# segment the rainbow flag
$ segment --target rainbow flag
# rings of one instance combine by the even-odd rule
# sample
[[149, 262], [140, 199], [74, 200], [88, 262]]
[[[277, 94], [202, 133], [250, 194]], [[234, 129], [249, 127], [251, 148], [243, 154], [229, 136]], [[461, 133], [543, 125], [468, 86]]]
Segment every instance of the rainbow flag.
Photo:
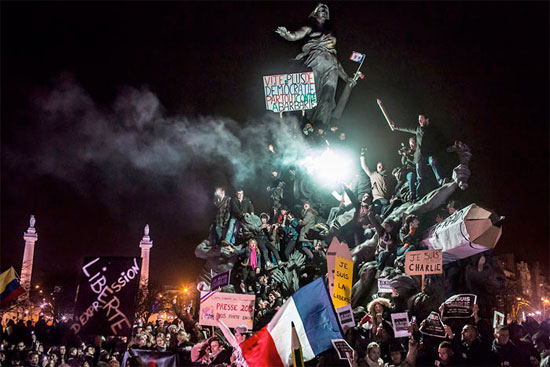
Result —
[[0, 306], [5, 306], [11, 301], [17, 298], [17, 297], [25, 292], [24, 288], [20, 284], [13, 267], [10, 267], [8, 270], [0, 274]]

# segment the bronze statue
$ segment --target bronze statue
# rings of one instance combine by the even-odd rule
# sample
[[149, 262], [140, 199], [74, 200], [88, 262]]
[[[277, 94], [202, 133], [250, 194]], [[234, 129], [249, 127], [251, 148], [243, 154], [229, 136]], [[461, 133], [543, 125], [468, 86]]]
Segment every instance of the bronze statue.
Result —
[[[310, 15], [311, 25], [302, 27], [294, 32], [289, 31], [284, 27], [278, 27], [276, 31], [280, 36], [289, 41], [297, 41], [308, 37], [306, 42], [302, 48], [302, 52], [294, 59], [303, 61], [306, 66], [312, 68], [314, 74], [317, 102], [317, 107], [306, 112], [306, 117], [311, 124], [318, 124], [329, 125], [332, 118], [340, 118], [349, 97], [351, 88], [356, 85], [357, 77], [350, 78], [344, 70], [337, 58], [337, 53], [335, 48], [336, 38], [327, 28], [327, 22], [330, 18], [328, 6], [320, 3]], [[339, 77], [346, 82], [346, 87], [339, 100], [337, 105], [335, 101], [336, 89]]]

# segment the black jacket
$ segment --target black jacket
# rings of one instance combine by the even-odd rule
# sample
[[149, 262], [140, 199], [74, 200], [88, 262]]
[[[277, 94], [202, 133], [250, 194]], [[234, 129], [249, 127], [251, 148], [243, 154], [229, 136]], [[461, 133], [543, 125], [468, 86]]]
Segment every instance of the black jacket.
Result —
[[406, 132], [416, 135], [416, 142], [417, 146], [414, 155], [414, 164], [418, 163], [422, 158], [427, 158], [430, 156], [434, 155], [437, 150], [437, 140], [436, 131], [430, 125], [426, 125], [422, 128], [419, 124], [415, 129], [407, 128], [403, 128], [395, 127], [395, 130]]
[[244, 213], [253, 213], [254, 209], [252, 204], [249, 198], [245, 197], [244, 196], [242, 201], [240, 201], [236, 198], [232, 198], [231, 201], [231, 215], [236, 218], [240, 220], [244, 219]]

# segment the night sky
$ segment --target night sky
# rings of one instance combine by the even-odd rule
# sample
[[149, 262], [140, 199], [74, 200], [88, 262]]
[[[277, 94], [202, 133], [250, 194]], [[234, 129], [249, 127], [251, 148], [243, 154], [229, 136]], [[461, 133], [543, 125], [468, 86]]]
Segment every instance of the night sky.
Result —
[[[164, 284], [180, 285], [193, 280], [200, 265], [193, 255], [195, 245], [206, 237], [213, 212], [209, 204], [215, 184], [227, 185], [232, 197], [233, 185], [242, 184], [259, 211], [267, 210], [265, 168], [254, 154], [262, 145], [262, 125], [279, 123], [265, 108], [261, 76], [297, 71], [301, 67], [291, 61], [303, 43], [283, 41], [274, 31], [281, 24], [292, 30], [305, 24], [315, 2], [184, 2], [180, 3], [114, 2], [1, 2], [1, 270], [13, 265], [19, 272], [24, 248], [23, 236], [30, 214], [36, 215], [39, 240], [36, 245], [33, 281], [74, 287], [83, 255], [138, 255], [144, 224], [149, 223], [154, 246], [151, 251], [151, 276]], [[507, 217], [496, 253], [514, 251], [518, 260], [539, 260], [547, 270], [549, 261], [549, 15], [549, 2], [382, 2], [328, 2], [340, 60], [350, 76], [358, 66], [348, 59], [352, 51], [366, 52], [365, 77], [354, 89], [341, 123], [350, 138], [350, 149], [366, 145], [371, 153], [392, 167], [398, 164], [397, 148], [409, 135], [390, 131], [375, 100], [380, 97], [399, 126], [416, 126], [417, 113], [426, 112], [447, 143], [459, 138], [472, 148], [470, 188], [457, 196], [465, 203], [475, 202]], [[243, 137], [243, 150], [235, 137]]]

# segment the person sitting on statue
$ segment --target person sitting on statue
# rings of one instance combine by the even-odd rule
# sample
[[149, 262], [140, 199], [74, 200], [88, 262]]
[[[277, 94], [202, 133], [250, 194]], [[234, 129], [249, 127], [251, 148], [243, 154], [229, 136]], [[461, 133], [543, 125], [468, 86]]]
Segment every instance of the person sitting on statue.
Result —
[[261, 258], [256, 239], [253, 238], [248, 240], [248, 246], [236, 251], [232, 246], [228, 246], [227, 248], [229, 252], [234, 253], [240, 257], [242, 261], [241, 263], [242, 267], [241, 272], [241, 289], [243, 293], [252, 292], [255, 287], [256, 275], [260, 274], [261, 266]]
[[254, 214], [254, 208], [250, 199], [244, 196], [244, 189], [238, 189], [236, 193], [236, 197], [232, 199], [230, 207], [231, 217], [229, 222], [225, 239], [221, 242], [225, 245], [231, 245], [235, 244], [235, 240], [239, 232], [241, 225], [242, 227], [241, 221], [247, 216]]
[[404, 255], [406, 252], [411, 251], [418, 250], [421, 245], [422, 238], [422, 234], [418, 229], [420, 222], [419, 218], [415, 214], [411, 214], [406, 217], [404, 225], [401, 227], [399, 235], [402, 244], [397, 251], [397, 255], [400, 256]]
[[[337, 108], [335, 100], [338, 78], [342, 79], [352, 88], [357, 82], [349, 77], [338, 60], [335, 47], [336, 39], [329, 30], [328, 23], [330, 16], [328, 6], [324, 4], [318, 4], [309, 17], [311, 21], [310, 25], [304, 26], [293, 32], [288, 31], [285, 27], [278, 27], [276, 33], [288, 41], [297, 41], [308, 37], [308, 38], [296, 60], [303, 61], [305, 65], [313, 70], [314, 76], [317, 105], [314, 109], [306, 110], [306, 118], [314, 126], [329, 125]], [[338, 103], [338, 110], [342, 110], [349, 97], [349, 93], [343, 93], [344, 98]], [[336, 113], [334, 117], [338, 118], [341, 113]]]
[[399, 243], [398, 234], [399, 227], [397, 223], [387, 218], [381, 225], [378, 218], [370, 210], [369, 218], [379, 236], [379, 241], [377, 251], [377, 270], [375, 278], [379, 277], [382, 271], [388, 263], [392, 263], [396, 256]]
[[391, 128], [394, 130], [415, 134], [416, 138], [416, 147], [413, 161], [416, 166], [416, 177], [417, 181], [416, 188], [416, 198], [418, 199], [425, 195], [428, 191], [426, 187], [427, 167], [430, 166], [438, 185], [441, 186], [444, 182], [444, 177], [437, 158], [435, 154], [437, 149], [435, 132], [430, 125], [430, 119], [424, 114], [420, 114], [418, 117], [419, 126], [415, 128], [405, 128], [397, 127], [393, 121], [389, 122]]
[[366, 157], [367, 149], [365, 146], [361, 151], [360, 160], [362, 169], [369, 177], [372, 185], [373, 207], [376, 214], [381, 214], [385, 207], [389, 205], [389, 198], [391, 197], [392, 187], [390, 179], [387, 175], [382, 162], [377, 162], [376, 171], [371, 171], [366, 162]]

